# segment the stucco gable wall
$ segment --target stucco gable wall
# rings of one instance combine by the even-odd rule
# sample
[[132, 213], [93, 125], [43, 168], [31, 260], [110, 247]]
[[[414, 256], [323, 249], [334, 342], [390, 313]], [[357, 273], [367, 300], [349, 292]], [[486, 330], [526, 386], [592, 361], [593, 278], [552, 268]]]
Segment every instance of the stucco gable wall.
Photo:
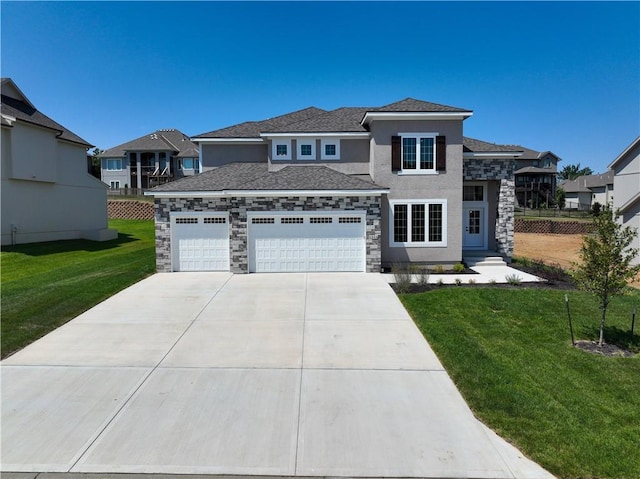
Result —
[[266, 144], [244, 144], [240, 143], [236, 144], [205, 144], [202, 145], [202, 157], [201, 159], [202, 171], [206, 171], [216, 167], [222, 166], [230, 163], [245, 162], [250, 162], [267, 163], [268, 148]]

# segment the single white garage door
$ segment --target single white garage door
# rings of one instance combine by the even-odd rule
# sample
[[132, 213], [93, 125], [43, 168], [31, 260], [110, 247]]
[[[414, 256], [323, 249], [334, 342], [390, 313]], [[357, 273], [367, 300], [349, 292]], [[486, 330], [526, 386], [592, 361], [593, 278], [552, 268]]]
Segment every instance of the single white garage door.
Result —
[[337, 213], [333, 212], [317, 212], [311, 213], [290, 212], [275, 214], [248, 214], [249, 272], [302, 272], [325, 271], [351, 271], [364, 272], [366, 267], [366, 216], [364, 212]]
[[205, 213], [171, 213], [171, 243], [172, 271], [229, 271], [229, 227], [227, 214]]

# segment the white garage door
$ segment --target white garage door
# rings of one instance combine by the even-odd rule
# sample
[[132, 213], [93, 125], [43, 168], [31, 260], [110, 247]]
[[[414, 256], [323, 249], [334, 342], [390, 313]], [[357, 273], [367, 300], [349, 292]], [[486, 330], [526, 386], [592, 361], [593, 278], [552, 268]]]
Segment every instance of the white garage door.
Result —
[[366, 217], [364, 213], [352, 212], [339, 214], [334, 212], [306, 213], [294, 213], [274, 214], [248, 214], [249, 267], [250, 272], [299, 272], [322, 271], [365, 271], [366, 263]]
[[171, 213], [171, 243], [172, 271], [229, 271], [229, 227], [227, 214], [205, 213]]

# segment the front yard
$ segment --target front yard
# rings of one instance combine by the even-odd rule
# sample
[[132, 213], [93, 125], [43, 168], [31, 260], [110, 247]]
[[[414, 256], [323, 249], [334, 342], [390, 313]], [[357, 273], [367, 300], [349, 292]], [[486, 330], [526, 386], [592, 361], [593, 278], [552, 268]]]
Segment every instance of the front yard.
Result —
[[[401, 299], [471, 407], [482, 421], [541, 465], [560, 478], [639, 478], [640, 472], [640, 357], [615, 358], [592, 355], [571, 346], [564, 296], [569, 295], [577, 339], [597, 339], [599, 311], [597, 304], [589, 295], [576, 291], [529, 289], [522, 286], [509, 289], [472, 287], [442, 288], [424, 293], [401, 295]], [[640, 303], [640, 292], [635, 291], [633, 295], [614, 300], [611, 306], [605, 339], [619, 343], [636, 352], [640, 352], [640, 336], [637, 330], [633, 339], [629, 333], [633, 306]]]
[[30, 343], [119, 291], [147, 276], [155, 271], [154, 234], [154, 221], [110, 220], [109, 226], [119, 231], [118, 239], [102, 243], [83, 240], [74, 240], [20, 245], [3, 248], [0, 257], [2, 268], [1, 284], [2, 292], [1, 353], [3, 358]]

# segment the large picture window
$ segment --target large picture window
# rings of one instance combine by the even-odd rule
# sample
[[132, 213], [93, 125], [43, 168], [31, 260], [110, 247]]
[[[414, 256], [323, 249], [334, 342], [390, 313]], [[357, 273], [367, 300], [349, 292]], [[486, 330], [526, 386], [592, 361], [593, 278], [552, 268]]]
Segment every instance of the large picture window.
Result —
[[390, 223], [391, 235], [391, 246], [411, 246], [415, 247], [446, 246], [446, 200], [393, 200], [391, 204], [391, 219]]

